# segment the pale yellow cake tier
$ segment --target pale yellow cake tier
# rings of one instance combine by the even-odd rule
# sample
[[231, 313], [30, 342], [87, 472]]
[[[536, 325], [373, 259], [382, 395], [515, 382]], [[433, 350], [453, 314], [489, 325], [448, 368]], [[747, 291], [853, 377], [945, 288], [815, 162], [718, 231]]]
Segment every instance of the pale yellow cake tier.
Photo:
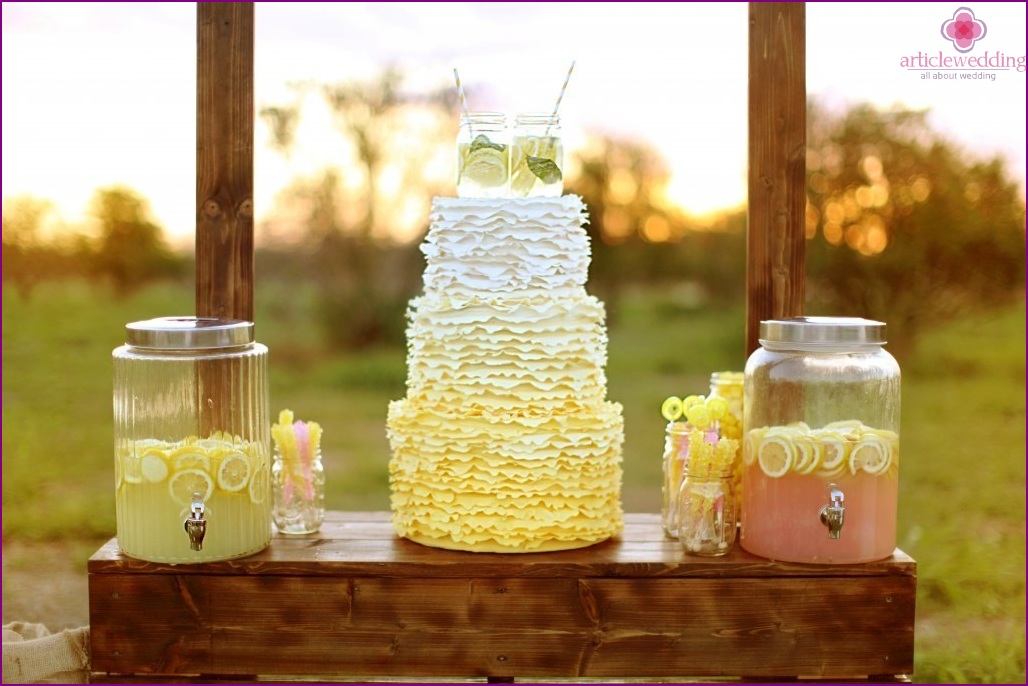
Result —
[[390, 468], [394, 525], [398, 534], [429, 546], [481, 552], [537, 552], [578, 548], [598, 543], [619, 533], [623, 525], [620, 500], [623, 423], [620, 405], [603, 401], [584, 411], [571, 413], [500, 414], [488, 413], [466, 414], [441, 411], [407, 399], [389, 405], [388, 431], [393, 453]]

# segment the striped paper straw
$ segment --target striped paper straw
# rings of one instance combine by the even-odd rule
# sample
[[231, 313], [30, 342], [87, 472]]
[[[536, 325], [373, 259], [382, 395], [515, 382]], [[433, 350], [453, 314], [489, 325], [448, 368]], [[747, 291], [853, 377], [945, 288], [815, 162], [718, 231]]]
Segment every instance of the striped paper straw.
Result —
[[576, 63], [576, 61], [572, 60], [564, 82], [556, 102], [553, 112], [553, 116], [557, 115], [562, 99], [564, 95]]
[[457, 68], [454, 68], [453, 71], [464, 117], [467, 118], [468, 114], [468, 110], [464, 91], [460, 77]]

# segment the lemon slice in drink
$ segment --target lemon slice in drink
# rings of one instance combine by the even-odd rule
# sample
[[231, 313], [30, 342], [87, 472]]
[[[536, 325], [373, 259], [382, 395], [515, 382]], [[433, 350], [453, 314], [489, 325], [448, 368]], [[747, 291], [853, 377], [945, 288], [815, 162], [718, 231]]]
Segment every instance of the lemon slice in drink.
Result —
[[822, 447], [823, 459], [820, 469], [820, 474], [827, 476], [836, 476], [844, 471], [848, 465], [848, 459], [851, 445], [844, 435], [838, 431], [820, 431], [816, 436]]
[[242, 452], [234, 451], [227, 454], [221, 459], [217, 472], [217, 481], [219, 489], [228, 492], [238, 492], [245, 488], [250, 478], [250, 461]]
[[507, 164], [507, 153], [505, 149], [501, 151], [491, 147], [481, 147], [469, 153], [464, 161], [461, 172], [462, 179], [471, 181], [483, 187], [492, 187], [501, 186], [507, 182], [508, 171]]
[[167, 458], [164, 452], [157, 449], [149, 449], [142, 457], [139, 462], [141, 475], [147, 481], [151, 483], [159, 483], [163, 481], [167, 478], [169, 471], [167, 462]]
[[267, 469], [261, 464], [259, 464], [250, 480], [249, 487], [249, 494], [251, 502], [255, 504], [261, 504], [268, 498], [269, 484], [267, 473]]
[[819, 469], [823, 463], [824, 455], [824, 448], [820, 441], [814, 436], [807, 434], [796, 437], [794, 443], [797, 449], [797, 463], [794, 467], [795, 471], [801, 474], [810, 474]]
[[889, 467], [892, 461], [890, 444], [880, 436], [872, 435], [863, 436], [854, 447], [849, 458], [850, 473], [856, 474], [860, 471], [873, 475], [883, 474]]
[[140, 467], [140, 459], [134, 454], [128, 453], [122, 456], [122, 478], [125, 483], [136, 484], [142, 483], [143, 479]]
[[766, 431], [766, 427], [752, 429], [748, 431], [743, 441], [743, 463], [747, 466], [752, 465], [756, 460], [759, 446]]
[[170, 460], [176, 472], [186, 469], [198, 469], [210, 473], [211, 461], [209, 457], [203, 452], [192, 446], [185, 446], [178, 449], [171, 454]]
[[776, 479], [789, 473], [796, 461], [796, 449], [793, 443], [789, 438], [779, 435], [765, 435], [758, 450], [757, 459], [762, 471], [768, 476]]
[[194, 492], [203, 500], [208, 500], [213, 492], [214, 486], [212, 479], [207, 473], [196, 469], [187, 469], [174, 474], [169, 481], [169, 492], [174, 501], [181, 505], [188, 506], [191, 502]]

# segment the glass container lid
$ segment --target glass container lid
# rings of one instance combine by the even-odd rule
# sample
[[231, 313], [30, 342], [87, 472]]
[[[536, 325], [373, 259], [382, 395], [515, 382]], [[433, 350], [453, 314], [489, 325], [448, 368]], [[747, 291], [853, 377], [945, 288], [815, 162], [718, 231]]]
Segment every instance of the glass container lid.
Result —
[[806, 345], [847, 346], [882, 345], [886, 343], [885, 331], [886, 325], [882, 322], [862, 318], [842, 317], [801, 316], [776, 320], [765, 320], [760, 323], [759, 337], [760, 343], [788, 343]]
[[154, 349], [175, 350], [208, 349], [238, 347], [250, 344], [254, 341], [253, 322], [231, 319], [185, 316], [187, 317], [164, 317], [130, 323], [126, 325], [126, 343], [131, 346]]

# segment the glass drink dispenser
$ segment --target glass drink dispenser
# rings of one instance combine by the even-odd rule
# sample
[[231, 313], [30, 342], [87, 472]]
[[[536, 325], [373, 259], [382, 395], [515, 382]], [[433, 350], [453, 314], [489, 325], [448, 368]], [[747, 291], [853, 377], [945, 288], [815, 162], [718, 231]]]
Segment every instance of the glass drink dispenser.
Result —
[[748, 358], [745, 375], [741, 546], [749, 552], [775, 560], [817, 563], [860, 563], [889, 557], [895, 548], [898, 487], [900, 402], [900, 370], [894, 358], [881, 347], [885, 342], [885, 324], [858, 318], [799, 317], [760, 322], [760, 347]]
[[193, 563], [236, 558], [257, 552], [269, 544], [271, 535], [271, 508], [267, 362], [268, 348], [254, 341], [252, 322], [209, 318], [181, 317], [134, 322], [126, 325], [126, 344], [113, 351], [114, 384], [115, 470], [117, 535], [120, 548], [127, 555], [152, 562]]

